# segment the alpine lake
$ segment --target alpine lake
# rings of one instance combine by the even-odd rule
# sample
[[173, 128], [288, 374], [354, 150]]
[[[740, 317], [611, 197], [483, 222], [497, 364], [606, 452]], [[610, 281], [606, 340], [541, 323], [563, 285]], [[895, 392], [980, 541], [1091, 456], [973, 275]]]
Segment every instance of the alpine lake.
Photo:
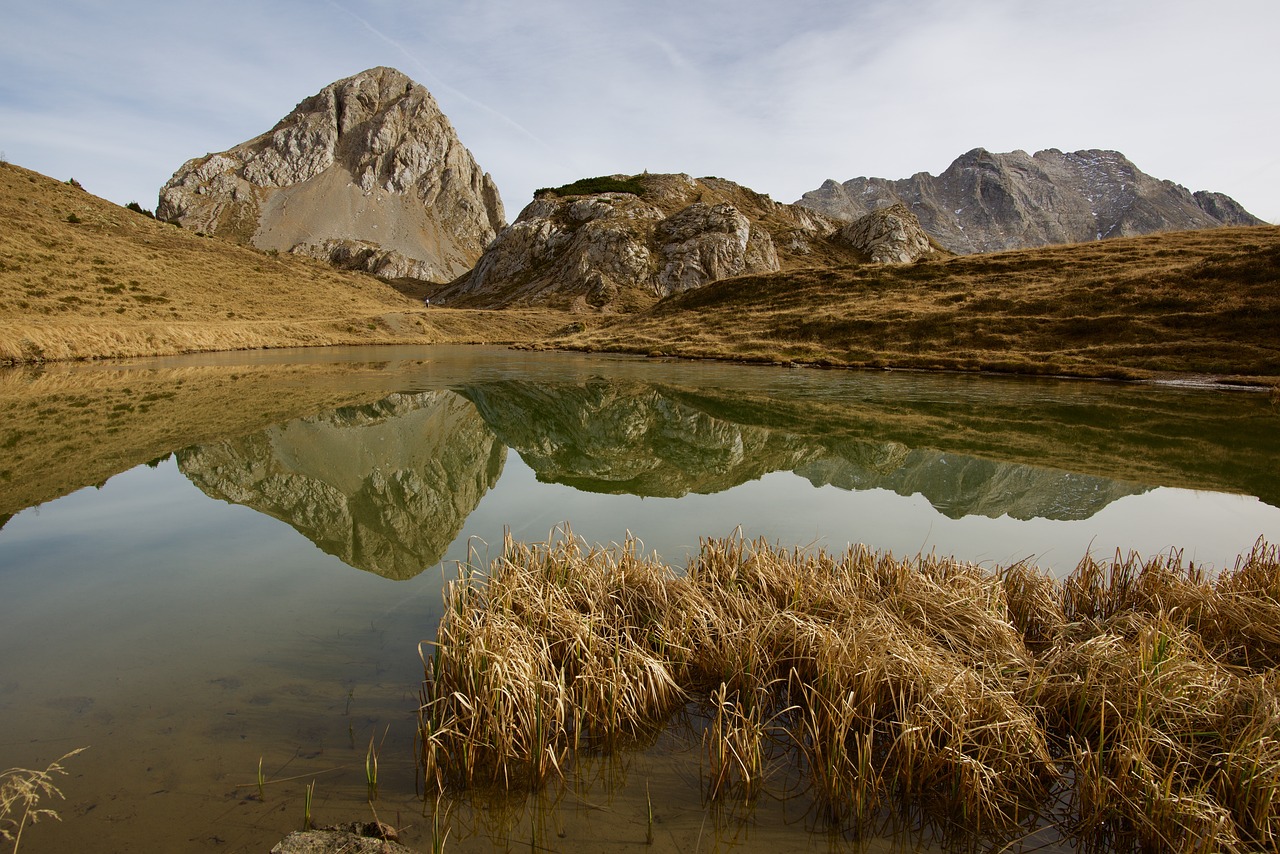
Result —
[[[1065, 576], [1086, 555], [1180, 553], [1208, 570], [1228, 568], [1260, 538], [1280, 543], [1280, 407], [1265, 393], [1207, 388], [906, 372], [846, 372], [468, 347], [269, 351], [6, 369], [0, 385], [0, 767], [39, 768], [80, 746], [56, 781], [66, 798], [41, 802], [61, 815], [24, 831], [22, 852], [264, 852], [310, 817], [318, 825], [378, 819], [399, 829], [402, 842], [421, 851], [616, 851], [947, 850], [957, 844], [929, 821], [896, 821], [855, 836], [827, 826], [802, 791], [770, 790], [750, 801], [707, 798], [696, 714], [626, 751], [574, 757], [561, 780], [534, 792], [425, 792], [414, 749], [423, 666], [418, 645], [432, 639], [443, 614], [442, 591], [464, 561], [483, 569], [509, 536], [534, 543], [571, 533], [591, 544], [621, 543], [630, 535], [679, 570], [705, 537], [735, 536], [837, 553], [858, 542], [902, 556], [937, 553], [995, 568], [1023, 560]], [[1042, 833], [1006, 850], [1071, 850]]]

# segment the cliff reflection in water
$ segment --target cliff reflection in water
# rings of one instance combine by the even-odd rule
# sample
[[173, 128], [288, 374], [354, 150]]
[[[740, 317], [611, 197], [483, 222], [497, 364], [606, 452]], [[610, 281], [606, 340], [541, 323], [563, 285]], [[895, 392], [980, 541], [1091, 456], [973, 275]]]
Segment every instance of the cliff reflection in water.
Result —
[[736, 399], [734, 413], [746, 424], [708, 413], [693, 397], [639, 382], [594, 380], [582, 384], [503, 380], [440, 391], [392, 395], [375, 404], [347, 407], [273, 427], [245, 437], [187, 448], [177, 453], [180, 470], [208, 496], [247, 506], [286, 522], [324, 550], [350, 565], [391, 578], [410, 578], [441, 559], [485, 494], [498, 484], [509, 446], [542, 479], [589, 492], [662, 497], [717, 493], [776, 471], [792, 471], [817, 486], [832, 485], [845, 490], [887, 489], [902, 495], [921, 494], [940, 512], [954, 519], [972, 515], [1065, 520], [1088, 518], [1119, 497], [1146, 491], [1143, 485], [1054, 469], [831, 434], [818, 422], [807, 432], [770, 428], [768, 406]]
[[286, 522], [325, 551], [352, 566], [391, 578], [410, 578], [439, 561], [485, 493], [498, 482], [507, 453], [468, 401], [448, 390], [410, 394], [394, 394], [375, 404], [341, 408], [321, 415], [296, 420], [241, 438], [188, 448], [177, 453], [179, 469], [208, 496], [247, 506]]

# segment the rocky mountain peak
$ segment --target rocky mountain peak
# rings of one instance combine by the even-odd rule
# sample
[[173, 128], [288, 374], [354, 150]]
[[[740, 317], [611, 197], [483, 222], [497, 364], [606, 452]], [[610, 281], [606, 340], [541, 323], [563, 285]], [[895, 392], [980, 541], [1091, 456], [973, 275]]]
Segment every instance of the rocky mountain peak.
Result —
[[1156, 232], [1263, 223], [1229, 197], [1204, 191], [1194, 194], [1179, 185], [1147, 175], [1120, 152], [1096, 149], [1066, 152], [1050, 148], [1030, 155], [1020, 150], [999, 154], [977, 147], [961, 155], [937, 177], [925, 172], [900, 180], [860, 177], [840, 183], [830, 179], [796, 203], [850, 222], [879, 209], [901, 204], [914, 213], [927, 233], [952, 252], [963, 254], [1087, 241], [1116, 236], [1134, 236]]
[[732, 276], [775, 271], [785, 268], [864, 260], [863, 255], [831, 238], [839, 223], [806, 208], [782, 204], [731, 181], [714, 177], [694, 178], [684, 174], [605, 175], [539, 191], [515, 221], [498, 235], [471, 273], [459, 279], [441, 294], [447, 301], [489, 306], [532, 304], [634, 310], [663, 297]]
[[447, 281], [471, 268], [486, 245], [503, 226], [505, 217], [498, 189], [464, 146], [429, 91], [394, 68], [377, 67], [331, 84], [303, 101], [271, 130], [227, 151], [187, 161], [161, 189], [157, 216], [193, 229], [269, 249], [294, 252], [336, 261], [358, 257], [363, 268], [381, 275]]

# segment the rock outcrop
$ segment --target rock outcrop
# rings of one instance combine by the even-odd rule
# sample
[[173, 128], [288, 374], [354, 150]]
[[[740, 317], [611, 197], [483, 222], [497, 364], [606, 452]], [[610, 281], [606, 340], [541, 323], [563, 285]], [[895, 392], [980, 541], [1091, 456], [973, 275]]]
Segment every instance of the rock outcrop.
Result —
[[322, 549], [354, 567], [395, 579], [410, 578], [439, 561], [485, 493], [496, 484], [505, 463], [506, 448], [495, 439], [470, 403], [450, 390], [394, 395], [376, 404], [349, 407], [283, 424], [246, 437], [178, 451], [178, 468], [208, 496], [247, 506], [288, 523]]
[[341, 826], [333, 826], [292, 832], [271, 849], [271, 854], [419, 854], [414, 850], [400, 844], [393, 828], [377, 822], [364, 823], [354, 822]]
[[378, 67], [334, 83], [302, 102], [272, 130], [227, 151], [190, 160], [161, 188], [156, 216], [191, 229], [273, 250], [305, 254], [389, 277], [409, 277], [444, 283], [469, 270], [505, 221], [497, 187], [464, 146], [429, 92], [399, 71]]
[[1114, 237], [1232, 225], [1264, 224], [1232, 199], [1216, 192], [1192, 192], [1174, 183], [1146, 175], [1118, 151], [1093, 150], [1064, 153], [1053, 148], [1030, 155], [1022, 151], [1000, 154], [977, 148], [959, 157], [938, 177], [923, 172], [902, 180], [859, 177], [840, 183], [829, 179], [818, 189], [804, 194], [798, 204], [838, 219], [853, 221], [881, 208], [901, 204], [915, 214], [925, 231], [949, 251], [963, 254], [1088, 241]]
[[[523, 304], [631, 310], [647, 306], [662, 297], [736, 275], [773, 272], [791, 267], [866, 260], [862, 254], [832, 239], [838, 223], [805, 208], [779, 203], [725, 179], [649, 174], [590, 180], [555, 190], [543, 190], [496, 239], [473, 269], [439, 295], [450, 302], [491, 307]], [[591, 191], [592, 183], [607, 189]]]
[[935, 248], [916, 216], [903, 204], [895, 204], [888, 207], [874, 211], [842, 227], [837, 233], [837, 240], [867, 255], [872, 262], [883, 264], [904, 264], [934, 254]]

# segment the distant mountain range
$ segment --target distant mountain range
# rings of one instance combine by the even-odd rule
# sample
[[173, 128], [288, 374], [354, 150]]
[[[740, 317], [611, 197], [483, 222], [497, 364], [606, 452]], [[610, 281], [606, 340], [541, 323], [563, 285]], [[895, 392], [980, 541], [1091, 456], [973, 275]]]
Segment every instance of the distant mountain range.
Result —
[[964, 254], [1230, 225], [1263, 224], [1231, 198], [1152, 178], [1116, 151], [966, 152], [938, 177], [923, 172], [902, 180], [859, 177], [840, 183], [831, 179], [793, 205], [781, 204], [729, 180], [675, 175], [605, 176], [541, 191], [509, 227], [497, 188], [463, 145], [429, 92], [394, 68], [375, 68], [336, 82], [303, 101], [271, 130], [229, 150], [188, 160], [161, 190], [156, 216], [194, 230], [277, 251], [304, 254], [384, 277], [452, 285], [440, 296], [483, 307], [523, 304], [632, 311], [664, 296], [737, 275], [859, 262], [906, 263], [941, 250]]
[[839, 183], [830, 179], [796, 203], [837, 219], [855, 220], [875, 210], [896, 204], [905, 205], [919, 220], [925, 231], [950, 251], [965, 254], [1034, 247], [1170, 231], [1194, 230], [1229, 225], [1264, 225], [1229, 196], [1209, 191], [1191, 192], [1175, 183], [1150, 177], [1117, 151], [1090, 150], [1065, 153], [1052, 148], [1029, 155], [1022, 150], [1001, 154], [977, 148], [956, 159], [939, 177], [923, 172], [901, 180], [860, 177]]

